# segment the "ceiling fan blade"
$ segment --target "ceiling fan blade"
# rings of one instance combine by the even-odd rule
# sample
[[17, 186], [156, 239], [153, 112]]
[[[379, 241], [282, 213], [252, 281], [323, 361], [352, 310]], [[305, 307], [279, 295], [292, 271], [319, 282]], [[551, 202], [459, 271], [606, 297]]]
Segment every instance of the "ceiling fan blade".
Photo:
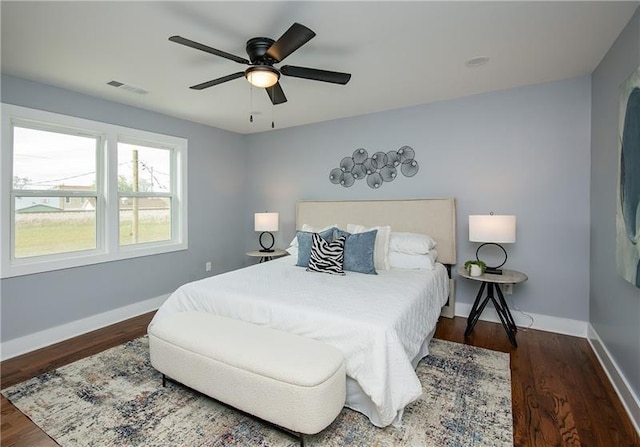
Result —
[[345, 85], [349, 82], [352, 74], [303, 67], [293, 66], [284, 66], [280, 68], [280, 72], [284, 75], [294, 77]]
[[202, 90], [219, 84], [239, 78], [244, 76], [244, 72], [238, 72], [229, 75], [199, 84], [190, 87], [191, 89], [198, 90]]
[[312, 30], [298, 23], [294, 23], [277, 41], [273, 43], [266, 53], [267, 57], [268, 56], [277, 62], [280, 62], [303, 45], [306, 43], [316, 35]]
[[250, 63], [247, 59], [219, 50], [179, 36], [173, 36], [168, 39], [171, 41], [177, 43], [212, 54], [221, 57], [243, 64], [250, 65]]
[[284, 93], [282, 88], [278, 82], [272, 86], [265, 89], [270, 99], [274, 105], [282, 104], [288, 101]]

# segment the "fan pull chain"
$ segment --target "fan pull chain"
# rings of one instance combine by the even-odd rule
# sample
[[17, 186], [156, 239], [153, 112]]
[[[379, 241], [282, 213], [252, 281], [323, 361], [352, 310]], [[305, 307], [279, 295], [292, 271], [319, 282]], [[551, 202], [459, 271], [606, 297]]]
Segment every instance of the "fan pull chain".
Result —
[[271, 128], [273, 129], [275, 128], [274, 119], [274, 110], [275, 106], [274, 104], [275, 92], [275, 88], [273, 88], [272, 91], [272, 119]]
[[249, 122], [253, 124], [253, 85], [249, 84], [251, 85], [250, 90], [250, 117]]

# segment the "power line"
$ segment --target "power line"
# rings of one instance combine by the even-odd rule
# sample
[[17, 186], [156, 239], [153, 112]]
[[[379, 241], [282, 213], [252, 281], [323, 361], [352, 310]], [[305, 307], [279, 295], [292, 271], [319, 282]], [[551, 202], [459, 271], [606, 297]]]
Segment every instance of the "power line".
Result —
[[[25, 186], [59, 186], [54, 182], [59, 182], [72, 179], [84, 177], [90, 175], [96, 175], [96, 170], [88, 172], [56, 179], [47, 179], [39, 181], [26, 183]], [[156, 176], [156, 174], [168, 176], [169, 178], [170, 174], [154, 169], [153, 166], [149, 167], [146, 163], [140, 161], [140, 163], [144, 169], [151, 173], [152, 181], [152, 189], [154, 183], [164, 190], [168, 190]], [[118, 166], [131, 165], [132, 161], [125, 161], [118, 164]]]
[[[95, 175], [95, 171], [91, 172], [68, 177], [50, 180], [45, 180], [37, 182], [30, 182], [26, 184], [31, 185], [42, 185], [47, 186], [47, 183], [52, 182], [57, 182], [70, 179], [82, 177], [89, 175]], [[53, 186], [58, 186], [54, 184]]]

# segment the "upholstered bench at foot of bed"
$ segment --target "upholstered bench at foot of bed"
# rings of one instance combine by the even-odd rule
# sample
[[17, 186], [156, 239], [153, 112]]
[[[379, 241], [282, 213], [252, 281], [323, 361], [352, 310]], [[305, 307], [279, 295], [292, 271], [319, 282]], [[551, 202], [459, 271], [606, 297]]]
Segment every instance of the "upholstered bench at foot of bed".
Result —
[[153, 367], [170, 378], [231, 406], [296, 433], [315, 434], [327, 427], [339, 414], [345, 402], [346, 384], [344, 357], [341, 351], [322, 342], [262, 326], [201, 312], [183, 312], [168, 316], [149, 327], [150, 356]]

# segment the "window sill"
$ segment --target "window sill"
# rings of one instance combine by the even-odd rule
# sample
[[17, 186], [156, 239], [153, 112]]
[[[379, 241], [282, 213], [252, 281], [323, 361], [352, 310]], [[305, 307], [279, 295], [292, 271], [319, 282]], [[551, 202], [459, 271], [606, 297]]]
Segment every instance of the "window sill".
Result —
[[1, 279], [9, 278], [60, 270], [80, 267], [141, 257], [157, 255], [179, 251], [188, 250], [188, 243], [183, 243], [175, 244], [170, 243], [161, 245], [157, 244], [148, 247], [140, 246], [122, 247], [117, 254], [97, 253], [93, 251], [86, 253], [79, 252], [75, 257], [65, 253], [65, 259], [53, 260], [49, 257], [42, 256], [41, 259], [31, 258], [24, 261], [18, 260], [2, 265], [1, 274]]

